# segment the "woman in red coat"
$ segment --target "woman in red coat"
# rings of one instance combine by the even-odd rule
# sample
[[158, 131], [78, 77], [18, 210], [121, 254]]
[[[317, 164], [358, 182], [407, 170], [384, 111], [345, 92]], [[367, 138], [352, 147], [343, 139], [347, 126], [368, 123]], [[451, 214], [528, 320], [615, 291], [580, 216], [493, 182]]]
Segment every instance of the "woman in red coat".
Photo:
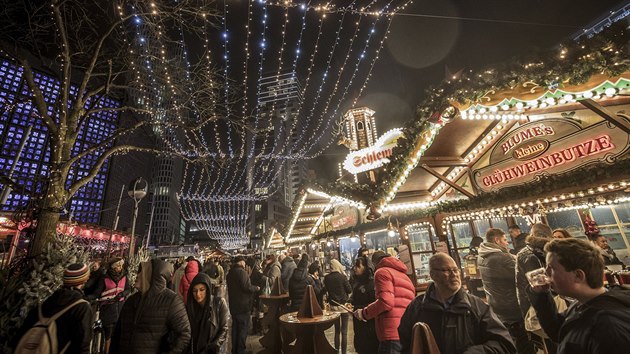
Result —
[[201, 265], [199, 261], [191, 257], [190, 257], [186, 266], [185, 270], [184, 275], [181, 280], [179, 287], [179, 291], [182, 297], [185, 304], [186, 304], [188, 291], [192, 282], [195, 277], [199, 272], [201, 268]]
[[372, 259], [373, 263], [376, 267], [376, 271], [374, 277], [374, 283], [376, 300], [364, 308], [356, 310], [353, 314], [359, 319], [365, 321], [376, 318], [376, 331], [379, 342], [379, 353], [395, 354], [400, 353], [401, 347], [398, 332], [398, 328], [400, 320], [408, 305], [415, 297], [415, 287], [407, 275], [406, 276], [407, 269], [404, 263], [397, 259], [381, 251], [378, 251], [373, 254]]

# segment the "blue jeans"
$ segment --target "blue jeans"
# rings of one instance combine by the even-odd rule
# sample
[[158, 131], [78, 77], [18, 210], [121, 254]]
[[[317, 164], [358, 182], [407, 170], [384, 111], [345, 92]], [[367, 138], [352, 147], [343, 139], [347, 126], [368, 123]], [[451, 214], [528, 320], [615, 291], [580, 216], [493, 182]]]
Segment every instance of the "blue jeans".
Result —
[[385, 341], [380, 342], [378, 350], [378, 354], [399, 354], [401, 353], [402, 347], [399, 340], [387, 340]]
[[[340, 321], [336, 321], [334, 324], [335, 333], [334, 340], [336, 350], [341, 350], [342, 354], [346, 354], [347, 350], [347, 337], [348, 323], [350, 318], [350, 314], [346, 312], [342, 312], [340, 315]], [[341, 348], [340, 345], [340, 335], [341, 337]]]
[[232, 354], [241, 354], [245, 353], [246, 347], [246, 340], [248, 335], [250, 319], [251, 314], [249, 312], [242, 314], [232, 315]]

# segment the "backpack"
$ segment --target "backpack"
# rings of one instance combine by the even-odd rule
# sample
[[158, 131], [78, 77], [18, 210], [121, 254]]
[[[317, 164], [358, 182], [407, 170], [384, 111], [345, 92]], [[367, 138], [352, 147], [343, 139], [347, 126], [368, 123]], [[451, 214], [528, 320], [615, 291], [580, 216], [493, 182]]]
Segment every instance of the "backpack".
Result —
[[45, 318], [42, 313], [41, 303], [38, 306], [38, 322], [23, 335], [15, 349], [15, 354], [37, 354], [42, 353], [53, 354], [64, 353], [70, 345], [70, 341], [63, 349], [59, 350], [57, 340], [57, 335], [56, 320], [73, 307], [81, 303], [88, 303], [86, 300], [80, 299], [69, 305], [49, 318]]

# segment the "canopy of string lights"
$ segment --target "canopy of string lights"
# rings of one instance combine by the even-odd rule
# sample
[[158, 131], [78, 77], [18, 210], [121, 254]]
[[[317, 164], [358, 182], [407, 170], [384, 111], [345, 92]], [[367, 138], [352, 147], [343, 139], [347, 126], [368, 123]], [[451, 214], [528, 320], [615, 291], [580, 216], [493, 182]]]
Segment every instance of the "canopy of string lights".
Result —
[[[200, 17], [216, 16], [218, 25], [206, 26], [193, 37], [188, 28], [179, 28], [179, 40], [172, 41], [174, 29], [154, 20], [160, 11], [159, 5], [153, 4], [146, 9], [131, 7], [119, 9], [121, 16], [133, 16], [137, 29], [130, 49], [137, 55], [134, 99], [154, 114], [160, 125], [156, 128], [162, 147], [183, 157], [185, 161], [183, 184], [177, 196], [184, 218], [206, 231], [225, 248], [238, 248], [249, 242], [248, 224], [256, 202], [268, 198], [279, 190], [279, 177], [289, 169], [292, 162], [313, 158], [321, 154], [335, 139], [335, 127], [345, 111], [353, 107], [363, 92], [387, 35], [393, 15], [409, 2], [393, 0], [330, 2], [307, 2], [250, 0], [243, 3], [224, 1], [208, 9], [200, 9]], [[193, 92], [182, 90], [181, 81], [205, 79], [206, 88]], [[169, 64], [174, 61], [181, 63], [179, 71]], [[181, 130], [182, 122], [194, 128]]]

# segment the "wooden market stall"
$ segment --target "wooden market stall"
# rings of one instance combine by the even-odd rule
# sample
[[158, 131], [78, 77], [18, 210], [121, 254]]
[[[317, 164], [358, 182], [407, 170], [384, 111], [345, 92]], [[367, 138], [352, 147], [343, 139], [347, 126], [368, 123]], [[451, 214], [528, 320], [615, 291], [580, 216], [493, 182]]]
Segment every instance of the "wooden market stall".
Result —
[[[417, 110], [419, 116], [405, 126], [385, 162], [373, 169], [356, 172], [353, 178], [343, 178], [331, 184], [307, 186], [294, 205], [289, 226], [282, 232], [287, 243], [336, 246], [338, 258], [362, 246], [373, 249], [406, 250], [411, 276], [421, 290], [428, 279], [428, 258], [437, 251], [449, 252], [463, 268], [470, 242], [474, 236], [483, 236], [489, 227], [498, 227], [507, 231], [508, 225], [519, 225], [525, 233], [533, 222], [541, 222], [568, 229], [574, 237], [585, 237], [593, 221], [621, 258], [630, 263], [630, 61], [628, 57], [630, 34], [628, 28], [614, 25], [594, 37], [562, 44], [549, 53], [523, 58], [482, 70], [465, 72], [429, 91]], [[377, 147], [369, 147], [373, 150], [355, 151], [373, 157], [357, 163], [362, 164], [385, 154]]]

